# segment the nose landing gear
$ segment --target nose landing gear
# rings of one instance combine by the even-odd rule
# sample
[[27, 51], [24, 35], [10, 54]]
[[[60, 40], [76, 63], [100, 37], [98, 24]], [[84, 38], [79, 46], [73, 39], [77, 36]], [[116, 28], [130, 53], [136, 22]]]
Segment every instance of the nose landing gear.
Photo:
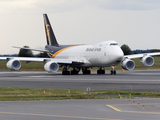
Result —
[[116, 75], [116, 69], [115, 71], [116, 65], [114, 63], [111, 67], [111, 72], [110, 70], [111, 75]]

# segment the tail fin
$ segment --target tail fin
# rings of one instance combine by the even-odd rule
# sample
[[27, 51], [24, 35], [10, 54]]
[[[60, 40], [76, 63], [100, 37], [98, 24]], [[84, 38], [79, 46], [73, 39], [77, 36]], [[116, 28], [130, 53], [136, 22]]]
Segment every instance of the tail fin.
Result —
[[44, 20], [45, 29], [46, 33], [47, 44], [53, 46], [59, 46], [59, 44], [58, 44], [55, 36], [50, 23], [48, 18], [47, 14], [43, 14]]

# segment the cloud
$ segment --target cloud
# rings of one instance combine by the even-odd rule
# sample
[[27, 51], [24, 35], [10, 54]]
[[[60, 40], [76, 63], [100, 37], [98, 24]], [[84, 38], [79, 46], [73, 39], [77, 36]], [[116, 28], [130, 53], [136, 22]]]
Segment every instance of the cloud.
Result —
[[[7, 44], [7, 46], [1, 45], [1, 53], [16, 53], [19, 51], [10, 47], [14, 45], [17, 46], [21, 46], [28, 45], [32, 48], [40, 48], [38, 47], [46, 45], [44, 28], [42, 16], [43, 13], [48, 13], [52, 26], [55, 31], [56, 37], [61, 44], [77, 44], [81, 43], [90, 44], [96, 43], [105, 40], [116, 40], [120, 45], [124, 43], [130, 45], [132, 49], [139, 48], [159, 48], [158, 44], [157, 44], [160, 37], [159, 30], [160, 26], [159, 22], [160, 18], [159, 11], [160, 13], [159, 5], [160, 7], [160, 2], [155, 0], [44, 0], [0, 0], [0, 14], [3, 14], [1, 18], [0, 27], [1, 25], [0, 32], [1, 34], [0, 39], [4, 41], [3, 44]], [[150, 42], [150, 41], [152, 41], [152, 46]], [[145, 43], [145, 45], [141, 45]]]
[[4, 0], [6, 1], [2, 0], [0, 2], [0, 13], [3, 14], [11, 13], [16, 12], [21, 12], [21, 11], [33, 9], [35, 4], [37, 1], [35, 0]]
[[160, 9], [160, 1], [158, 0], [53, 0], [31, 0], [0, 0], [0, 14], [13, 13], [28, 13], [33, 14], [33, 13], [52, 12], [61, 12], [74, 11], [78, 9], [82, 9], [86, 7], [95, 7], [99, 9], [110, 10], [149, 10]]
[[100, 8], [102, 8], [108, 10], [149, 10], [160, 9], [160, 1], [158, 0], [90, 0], [90, 4], [91, 4]]
[[14, 12], [19, 13], [41, 13], [45, 11], [46, 12], [60, 12], [73, 11], [81, 7], [83, 7], [83, 6], [85, 2], [84, 0], [76, 0], [78, 1], [72, 0], [60, 0], [56, 1], [50, 0], [19, 0], [0, 0], [0, 13], [3, 14]]

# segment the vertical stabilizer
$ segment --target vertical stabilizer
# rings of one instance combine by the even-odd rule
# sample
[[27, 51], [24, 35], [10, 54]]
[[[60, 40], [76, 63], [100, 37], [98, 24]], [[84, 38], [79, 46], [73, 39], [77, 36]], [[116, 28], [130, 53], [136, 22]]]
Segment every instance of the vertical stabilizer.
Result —
[[55, 36], [50, 23], [48, 18], [47, 14], [43, 14], [44, 20], [45, 31], [46, 33], [47, 44], [53, 46], [60, 46], [58, 44]]

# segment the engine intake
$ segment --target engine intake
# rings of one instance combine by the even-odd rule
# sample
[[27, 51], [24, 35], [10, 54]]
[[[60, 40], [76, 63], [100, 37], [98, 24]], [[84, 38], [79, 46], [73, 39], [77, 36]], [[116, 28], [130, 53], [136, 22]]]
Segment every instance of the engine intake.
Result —
[[143, 66], [148, 67], [152, 66], [154, 63], [154, 58], [150, 56], [143, 56], [145, 57], [141, 58], [141, 61], [140, 61]]
[[121, 67], [126, 70], [133, 70], [135, 68], [135, 64], [133, 60], [129, 59], [125, 59], [121, 64]]
[[8, 69], [13, 70], [19, 70], [21, 68], [21, 64], [19, 60], [12, 59], [8, 61], [6, 65]]
[[50, 61], [46, 63], [45, 62], [44, 69], [49, 72], [54, 72], [58, 71], [59, 67], [59, 65], [55, 62]]

